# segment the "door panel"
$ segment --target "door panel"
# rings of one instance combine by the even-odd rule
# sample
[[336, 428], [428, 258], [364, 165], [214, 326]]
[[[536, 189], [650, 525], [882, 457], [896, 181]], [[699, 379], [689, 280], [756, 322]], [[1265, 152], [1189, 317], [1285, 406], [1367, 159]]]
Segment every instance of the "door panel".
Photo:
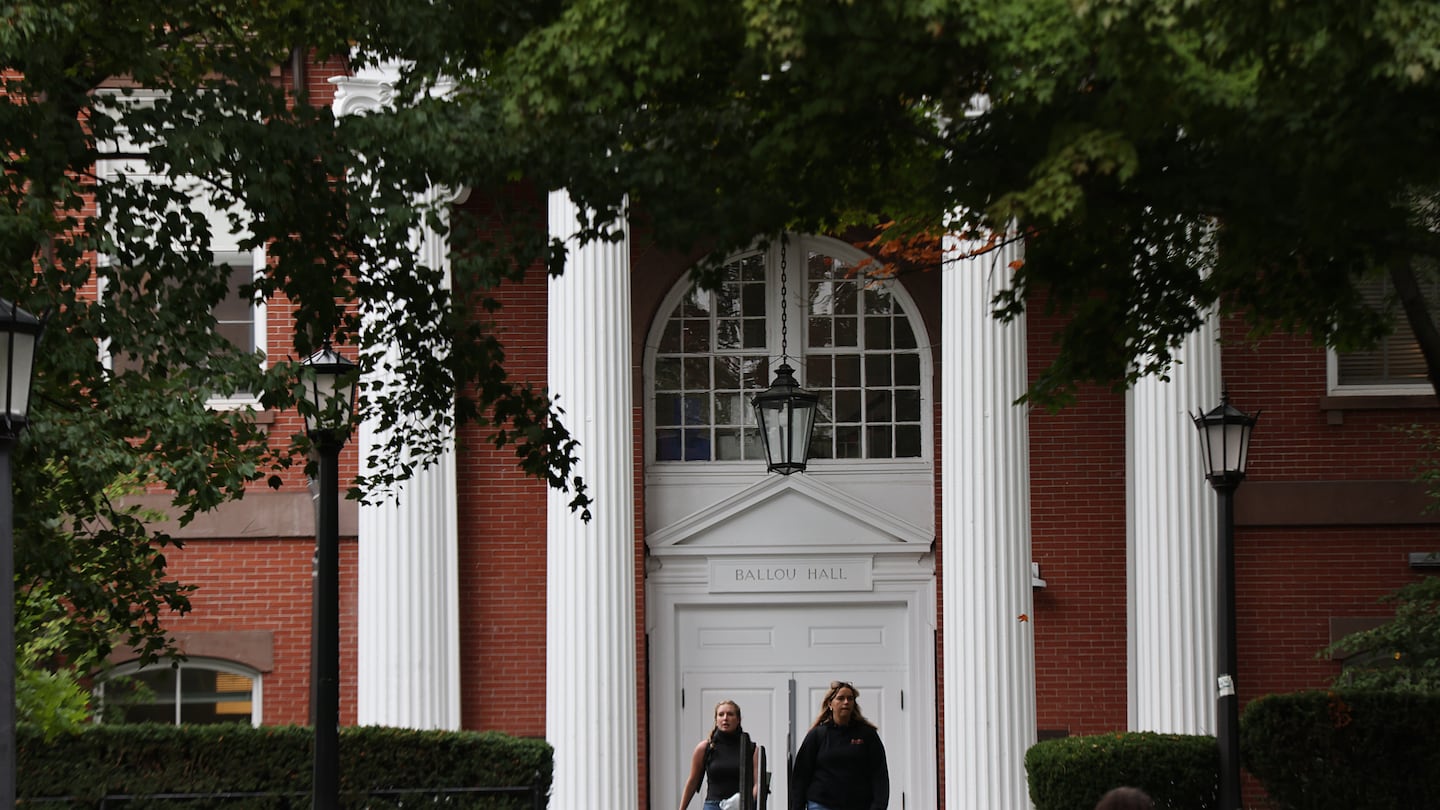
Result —
[[890, 766], [892, 810], [906, 808], [904, 793], [914, 789], [908, 782], [932, 772], [911, 767], [912, 722], [900, 706], [912, 663], [909, 609], [902, 603], [836, 603], [685, 605], [676, 610], [673, 635], [678, 686], [682, 689], [679, 716], [661, 718], [660, 745], [673, 746], [678, 767], [656, 777], [652, 807], [673, 807], [688, 773], [691, 752], [713, 726], [713, 708], [720, 700], [734, 700], [741, 708], [743, 726], [756, 742], [766, 746], [772, 778], [771, 810], [785, 809], [788, 762], [811, 725], [831, 680], [839, 679], [855, 684], [864, 715], [878, 726]]
[[[770, 810], [783, 810], [788, 792], [788, 763], [817, 716], [819, 708], [833, 678], [829, 672], [770, 672], [766, 673], [692, 672], [684, 674], [684, 704], [681, 734], [686, 772], [681, 781], [688, 776], [689, 752], [712, 730], [714, 708], [721, 700], [733, 700], [741, 707], [742, 725], [756, 743], [766, 747], [771, 775]], [[901, 706], [901, 693], [904, 681], [904, 670], [883, 670], [838, 676], [860, 691], [858, 702], [866, 718], [877, 725], [886, 750], [891, 782], [890, 809], [899, 810], [905, 805], [901, 794], [908, 790], [905, 768], [896, 766], [907, 761], [906, 741], [910, 738]]]

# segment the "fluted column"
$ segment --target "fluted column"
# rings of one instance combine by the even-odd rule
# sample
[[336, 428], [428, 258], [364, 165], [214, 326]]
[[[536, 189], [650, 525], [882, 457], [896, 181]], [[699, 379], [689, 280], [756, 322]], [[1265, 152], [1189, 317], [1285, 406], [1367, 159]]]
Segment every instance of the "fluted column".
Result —
[[1129, 595], [1130, 727], [1135, 730], [1193, 734], [1215, 733], [1216, 553], [1217, 522], [1214, 495], [1206, 481], [1191, 413], [1212, 409], [1220, 400], [1220, 354], [1213, 317], [1184, 342], [1167, 382], [1148, 377], [1136, 384], [1128, 398], [1127, 432], [1129, 527]]
[[[954, 258], [945, 263], [942, 282], [942, 485], [945, 807], [949, 810], [986, 810], [1030, 807], [1023, 756], [1036, 739], [1034, 648], [1029, 618], [1032, 608], [1027, 410], [1013, 403], [1026, 391], [1026, 331], [1023, 318], [1003, 325], [991, 316], [991, 298], [1011, 277], [1010, 263], [1020, 256], [1016, 245], [971, 258]], [[949, 250], [962, 256], [976, 246], [957, 242]]]
[[[460, 724], [460, 670], [457, 483], [453, 436], [448, 437], [446, 449], [428, 466], [400, 485], [394, 496], [359, 508], [357, 683], [357, 719], [360, 724], [425, 729], [457, 729]], [[427, 228], [417, 238], [421, 261], [430, 267], [448, 267], [446, 240]], [[361, 429], [361, 463], [387, 439], [375, 419], [367, 419]], [[393, 364], [379, 363], [371, 379], [399, 385], [385, 370]]]
[[570, 236], [576, 229], [576, 208], [564, 190], [549, 194], [550, 235], [565, 240], [570, 252], [563, 275], [550, 281], [548, 311], [549, 386], [565, 413], [563, 422], [579, 442], [580, 471], [594, 501], [588, 524], [567, 507], [572, 493], [550, 490], [547, 519], [547, 739], [556, 751], [551, 806], [554, 810], [629, 809], [638, 807], [638, 718], [636, 689], [635, 550], [630, 322], [629, 240], [578, 246]]
[[[360, 505], [358, 520], [358, 582], [356, 699], [358, 724], [430, 729], [456, 729], [460, 723], [459, 609], [457, 557], [456, 474], [452, 437], [433, 465], [418, 472], [382, 503]], [[333, 106], [336, 116], [376, 113], [392, 105], [398, 66], [384, 65], [365, 69], [357, 76], [331, 79], [337, 90]], [[435, 268], [448, 268], [448, 247], [445, 239], [426, 226], [415, 234], [415, 249], [422, 264]], [[374, 417], [363, 420], [356, 440], [363, 472], [372, 453], [384, 444], [387, 438]], [[376, 362], [366, 381], [390, 387], [406, 384], [391, 371], [392, 363]], [[428, 205], [438, 200], [454, 201], [451, 192], [438, 189], [417, 204]], [[387, 312], [365, 312], [367, 321], [391, 317]]]

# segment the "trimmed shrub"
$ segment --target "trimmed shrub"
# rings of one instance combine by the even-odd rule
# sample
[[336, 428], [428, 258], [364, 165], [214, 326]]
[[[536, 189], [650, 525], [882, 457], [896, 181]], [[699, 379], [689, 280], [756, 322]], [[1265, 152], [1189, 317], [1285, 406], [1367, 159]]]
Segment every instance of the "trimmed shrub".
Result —
[[1248, 705], [1241, 726], [1241, 748], [1246, 767], [1261, 782], [1276, 805], [1287, 810], [1403, 810], [1436, 806], [1440, 792], [1440, 695], [1413, 692], [1348, 691], [1312, 691], [1264, 696]]
[[1206, 810], [1216, 805], [1220, 753], [1213, 736], [1126, 732], [1041, 741], [1026, 752], [1026, 766], [1030, 796], [1037, 810], [1090, 810], [1109, 789], [1126, 785], [1141, 788], [1154, 799], [1156, 807], [1177, 810]]
[[[115, 795], [270, 793], [269, 797], [227, 799], [225, 808], [308, 806], [312, 775], [313, 732], [303, 727], [254, 727], [237, 724], [183, 726], [136, 724], [92, 727], [46, 739], [41, 730], [22, 725], [17, 731], [17, 789], [21, 799], [70, 797], [88, 802]], [[512, 787], [536, 785], [548, 797], [554, 754], [545, 741], [516, 738], [497, 733], [418, 731], [379, 727], [342, 728], [339, 741], [341, 802], [353, 806], [385, 806], [384, 791], [449, 788]], [[482, 796], [452, 793], [446, 803], [453, 807], [530, 807], [529, 796]], [[177, 802], [129, 802], [126, 806], [177, 807]]]

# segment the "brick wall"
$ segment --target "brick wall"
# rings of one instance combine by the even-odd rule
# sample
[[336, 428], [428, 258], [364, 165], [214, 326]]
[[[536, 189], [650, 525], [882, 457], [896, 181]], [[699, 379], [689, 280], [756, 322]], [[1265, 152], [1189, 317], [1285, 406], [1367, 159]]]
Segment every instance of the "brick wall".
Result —
[[[311, 634], [313, 537], [288, 539], [191, 541], [182, 549], [167, 551], [168, 572], [177, 580], [198, 587], [191, 600], [192, 613], [166, 620], [167, 631], [190, 633], [257, 630], [273, 633], [274, 670], [263, 673], [263, 721], [267, 724], [309, 724], [309, 673]], [[355, 723], [356, 546], [353, 538], [341, 537], [341, 571], [341, 681], [341, 723]]]
[[[544, 484], [521, 475], [512, 447], [495, 448], [481, 429], [471, 427], [462, 432], [459, 458], [459, 540], [462, 659], [462, 725], [467, 728], [504, 731], [518, 735], [544, 737], [546, 725], [546, 490]], [[506, 353], [506, 366], [511, 379], [544, 387], [546, 376], [546, 277], [536, 270], [520, 285], [505, 285], [499, 296], [503, 306], [496, 319]]]
[[[1035, 408], [1030, 416], [1032, 556], [1048, 586], [1033, 593], [1038, 729], [1080, 735], [1125, 728], [1127, 720], [1127, 658], [1125, 397], [1088, 386], [1073, 405], [1054, 413]], [[1032, 378], [1054, 355], [1053, 337], [1060, 325], [1055, 319], [1036, 314], [1038, 307], [1027, 318]]]
[[[1330, 642], [1331, 619], [1393, 616], [1393, 607], [1377, 600], [1421, 575], [1407, 564], [1409, 552], [1440, 550], [1440, 515], [1432, 515], [1429, 523], [1408, 524], [1409, 515], [1388, 515], [1378, 508], [1371, 523], [1345, 526], [1239, 526], [1236, 537], [1236, 564], [1239, 691], [1242, 702], [1268, 693], [1323, 686], [1339, 671], [1339, 664], [1315, 655]], [[1435, 409], [1348, 409], [1337, 415], [1325, 410], [1326, 354], [1301, 336], [1272, 336], [1254, 345], [1242, 345], [1243, 326], [1232, 322], [1226, 325], [1225, 369], [1233, 403], [1249, 412], [1261, 411], [1252, 442], [1246, 485], [1284, 481], [1412, 481], [1424, 448], [1405, 430], [1412, 424], [1440, 428], [1440, 412]]]

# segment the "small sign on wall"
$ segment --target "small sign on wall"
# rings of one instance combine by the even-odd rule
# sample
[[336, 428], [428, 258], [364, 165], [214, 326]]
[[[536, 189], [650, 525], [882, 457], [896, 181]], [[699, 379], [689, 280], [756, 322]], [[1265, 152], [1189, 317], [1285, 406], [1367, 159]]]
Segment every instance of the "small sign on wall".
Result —
[[789, 558], [780, 557], [713, 559], [709, 561], [709, 593], [832, 592], [872, 591], [873, 587], [873, 557]]

